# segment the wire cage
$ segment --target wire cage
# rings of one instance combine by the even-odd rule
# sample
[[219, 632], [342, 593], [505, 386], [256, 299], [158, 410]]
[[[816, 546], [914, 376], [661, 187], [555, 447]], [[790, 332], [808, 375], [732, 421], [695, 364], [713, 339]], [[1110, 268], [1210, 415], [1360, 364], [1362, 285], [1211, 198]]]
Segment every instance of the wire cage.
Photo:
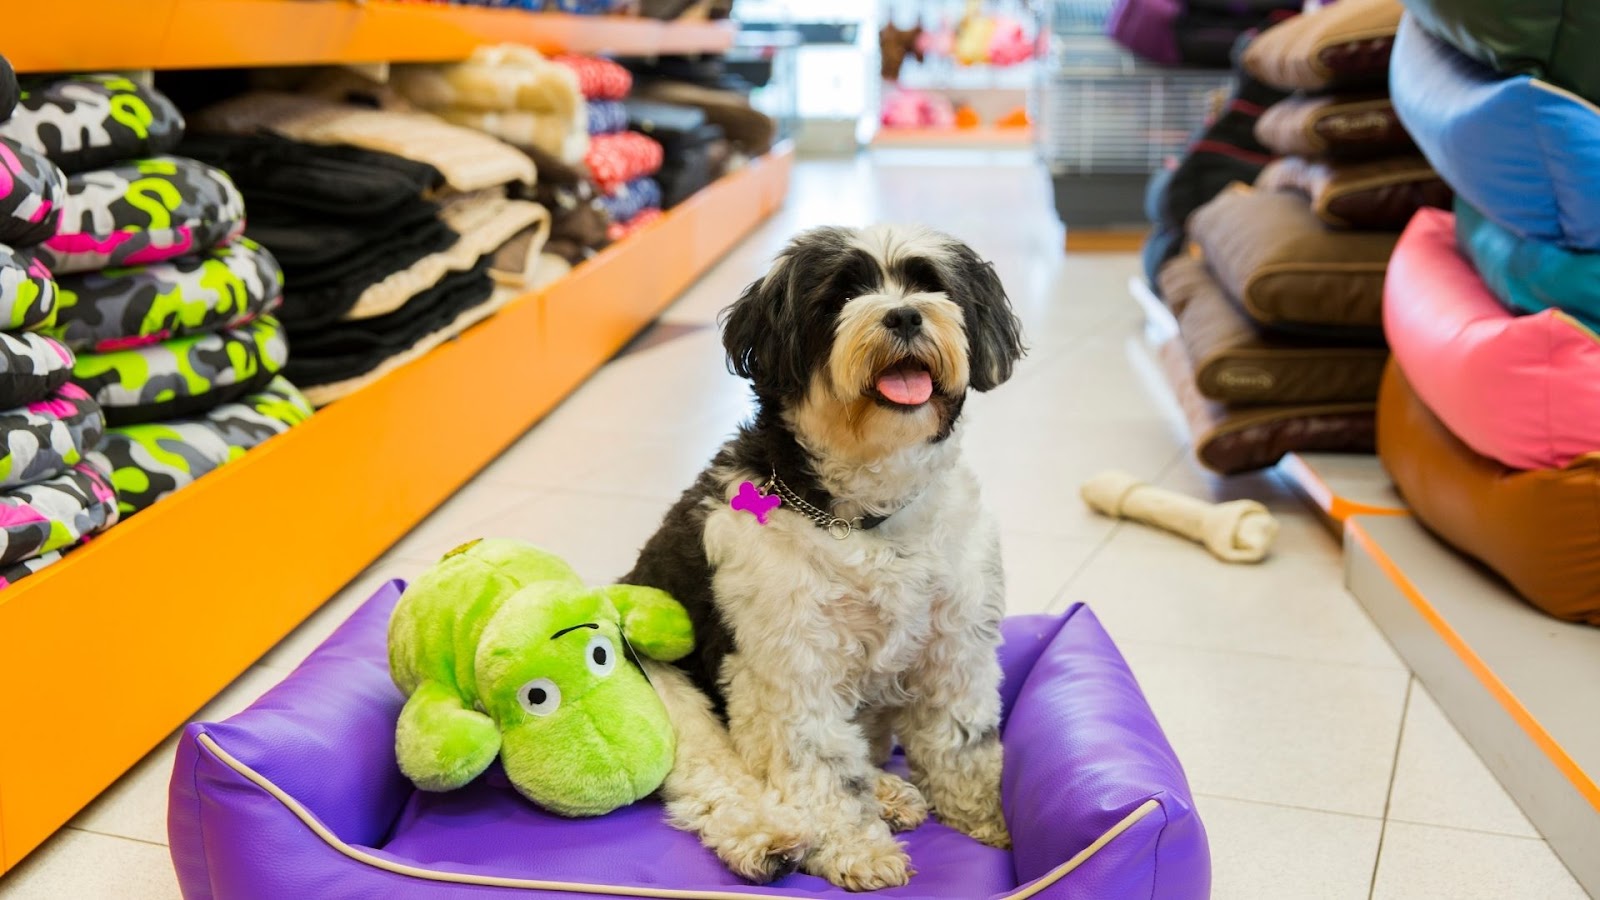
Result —
[[1065, 224], [1099, 226], [1143, 225], [1143, 190], [1150, 174], [1181, 154], [1215, 105], [1215, 96], [1228, 88], [1229, 74], [1220, 71], [1166, 68], [1143, 62], [1104, 35], [1112, 0], [1054, 0], [1045, 7], [1050, 39], [1045, 65], [1040, 66], [1033, 115], [1039, 152], [1055, 183], [1058, 213]]

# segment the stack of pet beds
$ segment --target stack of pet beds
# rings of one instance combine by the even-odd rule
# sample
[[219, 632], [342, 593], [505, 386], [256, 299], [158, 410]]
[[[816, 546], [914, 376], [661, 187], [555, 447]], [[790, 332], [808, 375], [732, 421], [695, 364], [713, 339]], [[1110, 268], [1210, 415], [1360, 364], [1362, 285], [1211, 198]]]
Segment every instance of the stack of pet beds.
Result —
[[[610, 244], [618, 235], [622, 224], [661, 204], [660, 188], [643, 169], [656, 162], [650, 143], [627, 135], [630, 120], [624, 101], [632, 83], [628, 72], [612, 61], [587, 58], [547, 59], [528, 47], [481, 47], [466, 64], [404, 66], [394, 72], [393, 86], [412, 103], [441, 113], [456, 123], [483, 130], [522, 150], [534, 162], [539, 176], [533, 185], [520, 187], [513, 195], [534, 201], [549, 211], [549, 230], [535, 284], [546, 283]], [[603, 188], [589, 168], [597, 161], [608, 178]], [[646, 156], [642, 167], [636, 160], [642, 151]]]
[[1240, 37], [1264, 25], [1275, 23], [1299, 10], [1302, 0], [1118, 0], [1107, 18], [1107, 32], [1112, 38], [1137, 55], [1162, 65], [1207, 68], [1227, 68], [1230, 64], [1231, 51]]
[[1280, 158], [1262, 169], [1253, 188], [1235, 183], [1195, 212], [1187, 224], [1195, 252], [1166, 262], [1159, 274], [1160, 294], [1178, 319], [1180, 336], [1163, 350], [1164, 363], [1184, 405], [1200, 461], [1217, 472], [1233, 473], [1269, 467], [1290, 451], [1368, 451], [1374, 447], [1374, 411], [1386, 353], [1381, 329], [1384, 276], [1400, 230], [1420, 207], [1449, 205], [1450, 191], [1414, 149], [1384, 93], [1388, 54], [1403, 10], [1397, 0], [1346, 0], [1287, 21], [1263, 32], [1241, 54], [1249, 76], [1289, 96], [1265, 110], [1255, 123], [1257, 140]]
[[[628, 128], [628, 112], [624, 106], [621, 126], [609, 132], [592, 135], [583, 162], [600, 193], [600, 202], [610, 221], [606, 237], [612, 241], [619, 240], [661, 216], [662, 191], [653, 177], [662, 167], [664, 156], [662, 145], [652, 137]], [[633, 82], [631, 72], [614, 61], [598, 57], [562, 56], [553, 61], [573, 73], [584, 100], [590, 104], [620, 104], [628, 98]]]
[[[648, 61], [630, 60], [629, 65], [634, 77], [632, 98], [699, 108], [705, 113], [707, 122], [719, 128], [728, 144], [729, 157], [724, 168], [734, 168], [746, 159], [768, 153], [777, 139], [777, 126], [772, 118], [752, 107], [749, 97], [752, 87], [745, 79], [731, 72], [725, 60], [720, 58], [699, 60], [670, 58]], [[720, 177], [723, 171], [714, 171], [713, 177]]]
[[1558, 618], [1600, 625], [1600, 319], [1600, 64], [1592, 50], [1600, 39], [1600, 9], [1591, 4], [1497, 0], [1447, 3], [1417, 0], [1399, 33], [1392, 66], [1395, 107], [1425, 154], [1456, 190], [1455, 212], [1430, 211], [1414, 219], [1396, 250], [1386, 290], [1384, 320], [1394, 359], [1379, 402], [1379, 454], [1418, 519], [1445, 541], [1500, 573], [1529, 603]]
[[417, 357], [493, 313], [512, 293], [495, 291], [496, 277], [520, 285], [530, 278], [548, 227], [548, 213], [535, 203], [508, 198], [508, 188], [521, 189], [534, 181], [534, 165], [526, 155], [492, 137], [411, 108], [386, 87], [337, 72], [308, 84], [301, 94], [254, 91], [209, 107], [194, 118], [201, 133], [185, 149], [228, 166], [255, 210], [249, 234], [277, 254], [289, 278], [281, 316], [297, 347], [288, 373], [316, 407], [331, 403]]
[[58, 301], [51, 317], [36, 327], [71, 352], [74, 398], [56, 408], [64, 412], [95, 405], [109, 427], [97, 446], [80, 447], [87, 467], [109, 476], [121, 518], [134, 514], [304, 419], [310, 411], [296, 389], [280, 376], [287, 359], [286, 337], [273, 314], [281, 301], [282, 274], [270, 252], [241, 236], [246, 208], [227, 174], [193, 158], [169, 155], [183, 137], [184, 119], [164, 95], [118, 75], [84, 75], [30, 83], [16, 114], [0, 128], [0, 136], [47, 158], [67, 175], [53, 234], [37, 250], [37, 261], [56, 276]]
[[1233, 84], [1220, 109], [1193, 135], [1182, 157], [1153, 175], [1146, 190], [1145, 213], [1153, 226], [1141, 252], [1145, 277], [1151, 288], [1159, 293], [1159, 271], [1166, 262], [1182, 252], [1187, 242], [1185, 226], [1189, 217], [1233, 182], [1251, 183], [1274, 157], [1271, 150], [1257, 139], [1255, 125], [1265, 110], [1290, 95], [1255, 78], [1236, 61], [1254, 35], [1247, 34], [1236, 44]]
[[59, 308], [59, 288], [43, 261], [43, 242], [55, 238], [67, 189], [67, 176], [39, 148], [4, 135], [22, 92], [9, 63], [0, 58], [0, 589], [53, 563], [74, 546], [117, 522], [118, 512], [108, 473], [89, 460], [87, 455], [102, 443], [106, 421], [98, 403], [69, 379], [75, 358], [69, 349], [44, 333], [55, 323]]

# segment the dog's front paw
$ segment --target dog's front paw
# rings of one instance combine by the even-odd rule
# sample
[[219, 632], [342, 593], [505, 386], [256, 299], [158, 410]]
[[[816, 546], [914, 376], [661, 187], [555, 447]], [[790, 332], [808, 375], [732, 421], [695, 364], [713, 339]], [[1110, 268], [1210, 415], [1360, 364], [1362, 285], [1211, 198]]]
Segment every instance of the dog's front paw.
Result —
[[1011, 848], [1011, 840], [998, 797], [993, 802], [974, 805], [963, 809], [938, 809], [939, 818], [947, 825], [985, 844], [1004, 849]]
[[720, 803], [708, 804], [681, 800], [668, 804], [669, 822], [675, 827], [696, 832], [705, 846], [716, 854], [730, 870], [740, 877], [756, 884], [766, 884], [798, 870], [812, 845], [812, 833], [800, 816], [770, 796], [745, 799], [733, 798]]
[[874, 792], [880, 806], [880, 818], [896, 833], [912, 830], [921, 825], [929, 816], [929, 806], [921, 791], [908, 781], [889, 772], [880, 772], [877, 777]]
[[809, 874], [823, 878], [835, 885], [850, 891], [868, 891], [906, 885], [914, 871], [903, 847], [885, 832], [878, 835], [853, 835], [835, 839], [813, 851], [804, 864], [804, 870]]
[[759, 833], [736, 840], [726, 841], [713, 848], [726, 865], [738, 876], [758, 885], [768, 884], [798, 870], [809, 849], [808, 841], [798, 833], [768, 834]]

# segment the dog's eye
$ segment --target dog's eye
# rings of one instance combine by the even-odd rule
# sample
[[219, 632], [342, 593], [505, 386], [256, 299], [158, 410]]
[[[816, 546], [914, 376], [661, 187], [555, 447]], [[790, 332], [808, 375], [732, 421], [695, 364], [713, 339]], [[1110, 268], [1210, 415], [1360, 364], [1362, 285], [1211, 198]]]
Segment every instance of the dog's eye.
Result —
[[554, 682], [547, 678], [539, 678], [524, 684], [518, 691], [518, 700], [523, 709], [532, 716], [547, 717], [557, 711], [561, 702], [561, 692]]
[[616, 654], [614, 646], [610, 640], [603, 635], [596, 635], [589, 642], [585, 650], [586, 663], [590, 671], [598, 677], [605, 677], [611, 674], [616, 664]]

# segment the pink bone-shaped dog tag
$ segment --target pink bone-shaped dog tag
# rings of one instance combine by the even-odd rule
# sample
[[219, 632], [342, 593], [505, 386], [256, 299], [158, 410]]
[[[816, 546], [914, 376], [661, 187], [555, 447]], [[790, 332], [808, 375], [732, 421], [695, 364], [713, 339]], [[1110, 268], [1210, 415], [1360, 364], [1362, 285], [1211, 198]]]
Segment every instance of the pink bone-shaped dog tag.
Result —
[[782, 500], [778, 495], [762, 496], [752, 482], [746, 481], [741, 484], [735, 497], [730, 501], [730, 505], [734, 510], [748, 512], [754, 516], [760, 524], [766, 525], [771, 512], [780, 506]]

